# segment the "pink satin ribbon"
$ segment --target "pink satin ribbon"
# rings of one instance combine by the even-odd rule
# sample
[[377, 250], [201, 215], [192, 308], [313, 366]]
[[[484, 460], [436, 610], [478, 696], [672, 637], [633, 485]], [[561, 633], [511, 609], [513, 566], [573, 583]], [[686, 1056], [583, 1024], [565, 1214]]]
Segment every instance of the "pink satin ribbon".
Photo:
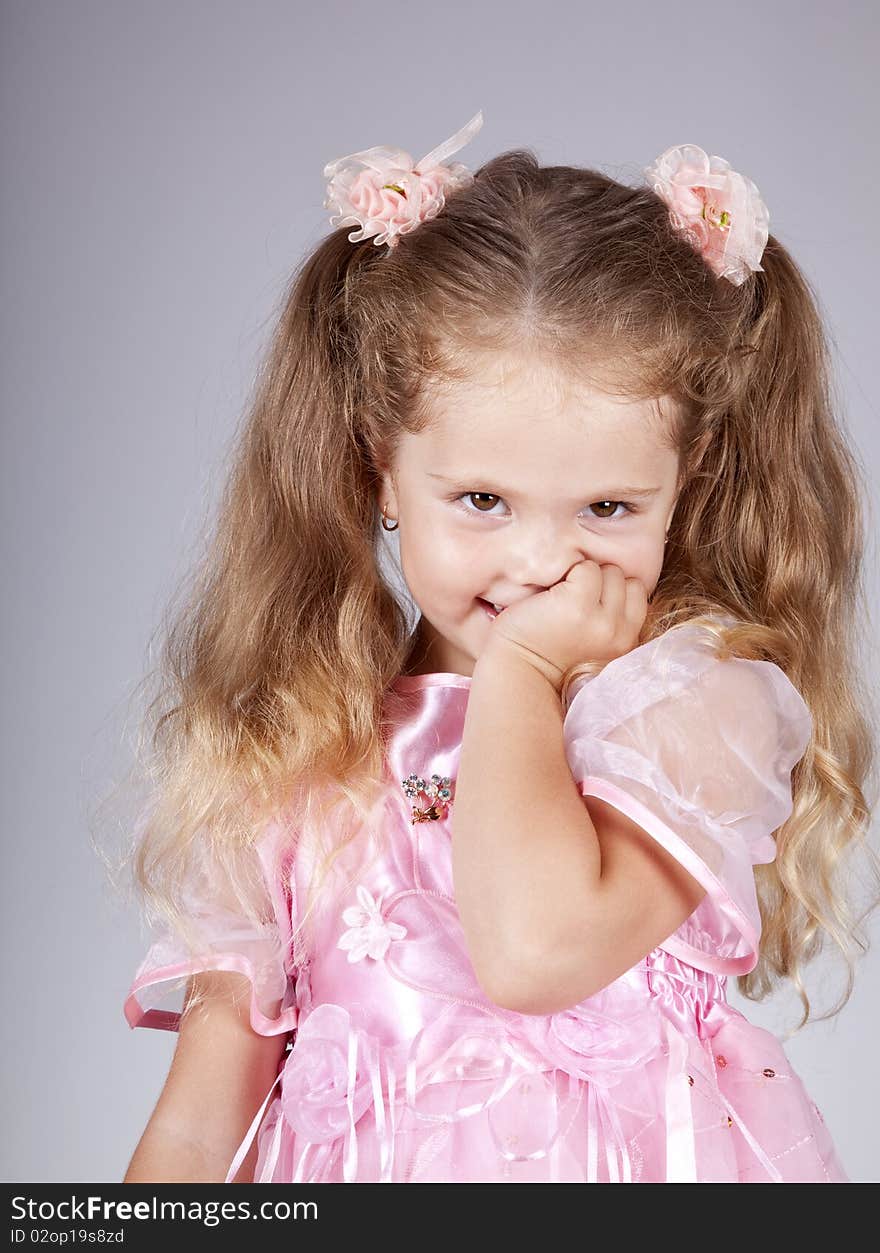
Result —
[[664, 1015], [664, 1035], [669, 1045], [669, 1057], [666, 1085], [666, 1123], [667, 1139], [666, 1162], [666, 1182], [697, 1182], [694, 1130], [691, 1095], [687, 1074], [688, 1042]]
[[[255, 1116], [245, 1137], [235, 1154], [224, 1181], [226, 1183], [232, 1182], [246, 1155], [255, 1136], [273, 1092], [283, 1075], [283, 1066], [276, 1076], [260, 1108]], [[272, 1147], [274, 1152], [269, 1155], [273, 1169], [278, 1155], [282, 1122], [279, 1111], [278, 1121]], [[270, 1163], [268, 1158], [257, 1182], [267, 1182], [271, 1176]]]

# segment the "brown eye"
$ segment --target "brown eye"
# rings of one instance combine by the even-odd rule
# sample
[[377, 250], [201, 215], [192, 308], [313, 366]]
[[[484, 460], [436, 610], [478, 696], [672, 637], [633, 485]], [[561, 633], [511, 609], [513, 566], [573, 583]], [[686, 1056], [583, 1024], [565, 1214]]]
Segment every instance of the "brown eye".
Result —
[[[481, 498], [484, 503], [487, 501], [494, 502], [501, 498], [488, 493], [472, 492], [467, 494], [467, 498], [473, 501]], [[484, 511], [483, 509], [478, 507], [478, 511]], [[494, 507], [493, 505], [489, 505], [489, 508]]]
[[618, 504], [623, 502], [607, 501], [603, 501], [597, 502], [590, 506], [591, 509], [606, 507], [610, 508], [612, 512], [610, 514], [606, 513], [595, 515], [602, 518], [611, 517]]

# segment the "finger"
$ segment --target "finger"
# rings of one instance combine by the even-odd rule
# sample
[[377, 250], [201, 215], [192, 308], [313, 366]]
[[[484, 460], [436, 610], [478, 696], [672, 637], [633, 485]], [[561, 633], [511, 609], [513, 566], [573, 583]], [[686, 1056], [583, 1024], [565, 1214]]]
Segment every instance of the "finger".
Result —
[[602, 583], [600, 598], [600, 602], [602, 606], [615, 621], [623, 615], [625, 608], [626, 585], [625, 577], [621, 568], [614, 564], [607, 564], [601, 567]]
[[581, 586], [594, 603], [598, 603], [602, 587], [602, 572], [599, 564], [589, 559], [585, 559], [575, 563], [566, 574], [562, 582], [575, 583]]
[[572, 580], [570, 579], [583, 577], [589, 572], [593, 572], [594, 576], [599, 573], [601, 568], [598, 563], [588, 558], [583, 558], [573, 563], [566, 572], [561, 581]]

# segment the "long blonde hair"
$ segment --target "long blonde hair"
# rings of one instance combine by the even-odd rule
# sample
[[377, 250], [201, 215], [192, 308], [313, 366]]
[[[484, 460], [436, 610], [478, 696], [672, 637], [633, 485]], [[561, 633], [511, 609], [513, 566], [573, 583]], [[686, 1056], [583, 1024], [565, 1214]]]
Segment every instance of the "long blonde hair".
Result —
[[[685, 621], [704, 620], [722, 649], [779, 664], [802, 693], [814, 717], [814, 739], [793, 774], [794, 811], [777, 835], [777, 859], [755, 868], [763, 925], [759, 964], [737, 982], [744, 996], [762, 1000], [780, 979], [792, 978], [810, 1017], [801, 971], [829, 937], [848, 959], [848, 986], [835, 1014], [852, 994], [856, 927], [877, 902], [878, 860], [866, 841], [872, 805], [863, 791], [875, 777], [875, 716], [860, 678], [868, 613], [861, 584], [866, 494], [859, 465], [830, 398], [827, 348], [816, 299], [788, 251], [771, 235], [759, 271], [739, 288], [716, 277], [671, 226], [665, 205], [645, 186], [630, 188], [593, 169], [539, 166], [531, 151], [514, 149], [485, 163], [439, 214], [389, 249], [348, 242], [348, 227], [327, 235], [293, 275], [239, 435], [210, 542], [167, 632], [138, 749], [152, 802], [128, 857], [135, 885], [152, 911], [197, 945], [180, 889], [206, 851], [222, 870], [243, 912], [257, 921], [271, 917], [246, 855], [269, 820], [282, 812], [292, 841], [304, 823], [328, 835], [301, 926], [335, 857], [366, 828], [383, 786], [385, 693], [407, 663], [412, 643], [404, 610], [379, 571], [379, 472], [392, 464], [400, 433], [425, 429], [429, 384], [466, 378], [475, 353], [524, 348], [575, 373], [600, 364], [628, 396], [675, 398], [673, 440], [681, 456], [682, 487], [643, 641]], [[872, 880], [860, 918], [844, 875], [857, 848], [866, 854]], [[721, 609], [739, 623], [726, 631], [712, 616]]]

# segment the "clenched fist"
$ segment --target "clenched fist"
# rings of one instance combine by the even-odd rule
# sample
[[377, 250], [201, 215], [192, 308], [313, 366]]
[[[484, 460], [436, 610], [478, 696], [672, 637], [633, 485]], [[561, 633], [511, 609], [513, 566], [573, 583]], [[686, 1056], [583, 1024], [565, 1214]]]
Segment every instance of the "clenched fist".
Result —
[[487, 651], [512, 648], [524, 655], [560, 692], [564, 673], [568, 668], [586, 661], [610, 661], [632, 650], [637, 644], [648, 610], [648, 592], [639, 578], [625, 576], [620, 567], [584, 559], [572, 566], [563, 580], [547, 589], [503, 610], [494, 620]]

